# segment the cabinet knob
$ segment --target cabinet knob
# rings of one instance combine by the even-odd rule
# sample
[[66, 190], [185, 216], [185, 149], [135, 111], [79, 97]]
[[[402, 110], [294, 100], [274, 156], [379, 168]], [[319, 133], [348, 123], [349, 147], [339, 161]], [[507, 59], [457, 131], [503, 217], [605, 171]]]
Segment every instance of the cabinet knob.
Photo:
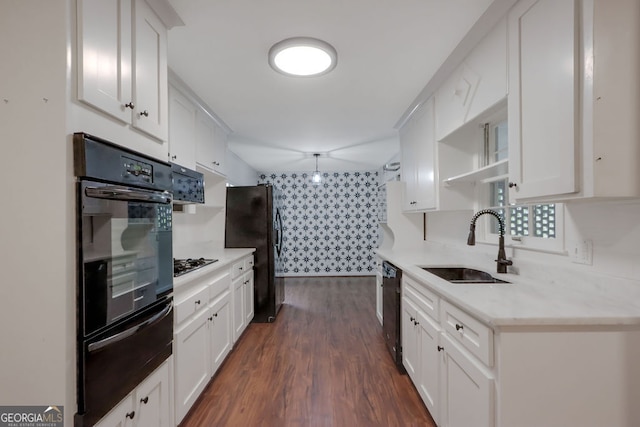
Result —
[[135, 105], [131, 102], [124, 104], [125, 108], [128, 108], [133, 110], [135, 107]]
[[216, 313], [212, 316], [214, 317], [218, 317], [218, 313]]
[[135, 416], [135, 411], [132, 411], [130, 412], [125, 415], [127, 417], [125, 418], [133, 419]]
[[213, 316], [210, 317], [206, 319], [209, 321], [213, 321]]
[[415, 318], [414, 317], [410, 317], [410, 321], [413, 322], [415, 321]]
[[513, 182], [509, 182], [508, 185], [509, 188], [516, 188], [516, 190], [518, 186], [517, 183]]
[[196, 300], [195, 303], [196, 305], [200, 305], [201, 304], [201, 300]]
[[175, 155], [171, 156], [172, 161], [173, 160], [176, 160], [177, 159], [177, 155]]
[[140, 399], [140, 402], [144, 404], [147, 404], [149, 399], [148, 396], [144, 396], [146, 397]]
[[148, 111], [146, 110], [145, 110], [141, 112], [140, 115], [141, 116], [148, 117], [149, 115]]
[[440, 346], [437, 346], [437, 349], [439, 352], [444, 350], [444, 347]]
[[414, 320], [413, 324], [414, 322], [414, 325], [418, 326], [416, 325], [420, 325], [418, 324], [420, 323]]
[[456, 330], [458, 330], [458, 331], [463, 329], [463, 325], [457, 324], [455, 326]]

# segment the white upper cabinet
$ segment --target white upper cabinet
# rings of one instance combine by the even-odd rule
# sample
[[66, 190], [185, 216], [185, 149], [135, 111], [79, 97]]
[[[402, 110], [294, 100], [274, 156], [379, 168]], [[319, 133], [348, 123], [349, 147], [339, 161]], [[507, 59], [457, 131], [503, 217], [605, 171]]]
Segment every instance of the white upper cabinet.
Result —
[[509, 13], [509, 108], [509, 178], [511, 182], [510, 200], [552, 201], [585, 198], [601, 198], [640, 197], [640, 144], [640, 83], [640, 38], [637, 30], [640, 26], [640, 3], [634, 0], [607, 2], [602, 0], [566, 1], [544, 0], [520, 0]]
[[436, 139], [439, 141], [469, 121], [483, 113], [506, 97], [507, 93], [507, 26], [505, 17], [479, 43], [436, 92]]
[[142, 0], [80, 0], [77, 4], [78, 18], [78, 98], [85, 103], [162, 141], [167, 140], [168, 124], [167, 101], [167, 29], [147, 3]]
[[225, 162], [227, 145], [227, 135], [224, 129], [205, 111], [199, 109], [196, 119], [196, 160], [197, 164], [206, 169], [219, 175], [226, 176]]
[[437, 205], [436, 201], [435, 134], [434, 101], [430, 98], [418, 108], [400, 130], [401, 162], [402, 166], [401, 173], [401, 178], [405, 183], [405, 192], [403, 200], [403, 211], [422, 211], [435, 209]]
[[576, 155], [579, 132], [578, 124], [580, 71], [579, 32], [576, 2], [572, 0], [522, 0], [509, 12], [509, 86], [508, 107], [509, 129], [509, 172], [511, 192], [511, 200], [545, 197], [575, 193], [578, 189], [576, 174]]
[[161, 140], [166, 140], [168, 131], [167, 82], [167, 31], [158, 17], [144, 0], [135, 0], [134, 47], [134, 85], [133, 97], [135, 106], [133, 110], [133, 126]]
[[640, 197], [640, 85], [640, 3], [636, 0], [619, 0], [614, 2], [600, 1], [585, 2], [584, 11], [584, 84], [583, 107], [584, 197]]
[[131, 122], [131, 109], [126, 105], [133, 105], [131, 72], [132, 48], [131, 26], [132, 20], [132, 0], [117, 0], [113, 1], [97, 0], [79, 0], [77, 4], [78, 10], [78, 99], [91, 105], [124, 122]]
[[173, 86], [169, 85], [169, 145], [170, 161], [195, 170], [196, 163], [195, 156], [195, 143], [196, 139], [195, 132], [196, 116], [198, 107], [188, 99]]

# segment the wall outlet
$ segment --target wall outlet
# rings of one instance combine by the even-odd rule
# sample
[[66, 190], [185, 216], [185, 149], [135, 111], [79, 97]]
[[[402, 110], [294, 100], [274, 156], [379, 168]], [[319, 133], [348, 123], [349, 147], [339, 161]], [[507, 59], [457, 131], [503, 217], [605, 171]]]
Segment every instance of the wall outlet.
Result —
[[592, 265], [593, 261], [593, 241], [589, 239], [585, 239], [580, 241], [574, 242], [573, 246], [571, 249], [570, 255], [572, 259], [572, 262], [580, 264]]

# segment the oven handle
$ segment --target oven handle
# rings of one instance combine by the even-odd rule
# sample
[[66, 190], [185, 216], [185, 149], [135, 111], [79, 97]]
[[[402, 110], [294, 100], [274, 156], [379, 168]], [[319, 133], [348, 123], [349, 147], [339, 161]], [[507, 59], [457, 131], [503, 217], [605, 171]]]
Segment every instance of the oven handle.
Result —
[[143, 329], [159, 322], [171, 314], [174, 305], [170, 302], [163, 310], [144, 322], [117, 334], [88, 345], [88, 351], [91, 353], [99, 350], [112, 344], [114, 344], [131, 336]]
[[171, 194], [167, 192], [150, 191], [117, 186], [107, 186], [103, 187], [86, 187], [85, 192], [86, 196], [96, 198], [106, 199], [125, 200], [139, 201], [168, 204], [172, 202]]

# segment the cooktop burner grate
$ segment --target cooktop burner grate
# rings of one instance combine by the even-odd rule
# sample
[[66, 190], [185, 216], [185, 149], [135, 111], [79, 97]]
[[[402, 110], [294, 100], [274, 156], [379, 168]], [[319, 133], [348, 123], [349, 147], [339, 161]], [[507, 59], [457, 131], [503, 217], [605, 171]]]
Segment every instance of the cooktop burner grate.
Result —
[[209, 259], [201, 258], [195, 259], [189, 258], [187, 259], [174, 259], [174, 272], [173, 276], [177, 277], [210, 264], [219, 261], [216, 259]]

